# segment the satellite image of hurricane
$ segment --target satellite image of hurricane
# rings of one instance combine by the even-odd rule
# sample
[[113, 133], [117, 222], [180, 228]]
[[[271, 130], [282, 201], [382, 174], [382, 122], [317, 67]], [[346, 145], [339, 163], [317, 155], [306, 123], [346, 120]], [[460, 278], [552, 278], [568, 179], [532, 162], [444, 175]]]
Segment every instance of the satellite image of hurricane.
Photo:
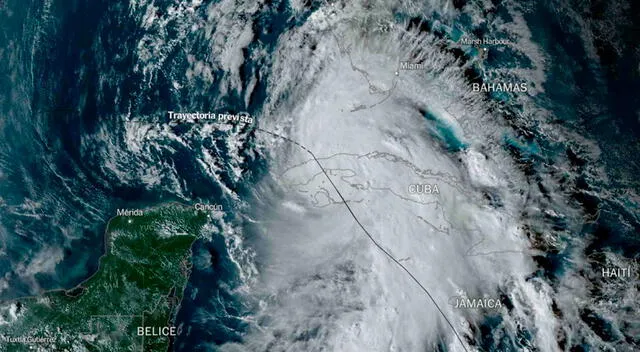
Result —
[[631, 0], [0, 0], [0, 352], [42, 351], [311, 352], [640, 351], [640, 1]]

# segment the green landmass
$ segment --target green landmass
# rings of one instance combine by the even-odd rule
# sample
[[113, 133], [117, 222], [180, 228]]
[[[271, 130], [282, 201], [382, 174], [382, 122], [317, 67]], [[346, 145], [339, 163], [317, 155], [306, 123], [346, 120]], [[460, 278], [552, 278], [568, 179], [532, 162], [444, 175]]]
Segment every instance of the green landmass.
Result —
[[[139, 336], [137, 328], [142, 327], [155, 327], [156, 331], [163, 327], [172, 326], [191, 268], [191, 246], [200, 235], [201, 230], [207, 219], [205, 214], [180, 204], [171, 204], [144, 211], [142, 216], [116, 216], [109, 223], [105, 234], [106, 254], [100, 258], [99, 267], [95, 274], [73, 289], [52, 291], [36, 297], [23, 298], [0, 304], [0, 351], [9, 351], [167, 351], [170, 342], [167, 336]], [[26, 340], [41, 339], [36, 342]]]

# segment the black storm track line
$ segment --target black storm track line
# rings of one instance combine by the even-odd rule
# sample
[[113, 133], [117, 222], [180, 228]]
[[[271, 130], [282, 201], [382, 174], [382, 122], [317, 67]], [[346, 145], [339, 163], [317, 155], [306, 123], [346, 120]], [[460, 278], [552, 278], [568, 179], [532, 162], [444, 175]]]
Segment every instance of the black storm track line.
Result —
[[421, 289], [428, 297], [452, 330], [465, 351], [469, 352], [465, 344], [455, 328], [428, 290], [402, 263], [380, 245], [373, 237], [360, 221], [351, 208], [337, 187], [329, 176], [325, 169], [316, 157], [313, 152], [300, 143], [289, 138], [273, 132], [259, 128], [256, 128], [257, 131], [263, 132], [282, 139], [294, 144], [306, 151], [314, 160], [339, 196], [354, 220], [373, 244], [383, 253], [405, 272]]

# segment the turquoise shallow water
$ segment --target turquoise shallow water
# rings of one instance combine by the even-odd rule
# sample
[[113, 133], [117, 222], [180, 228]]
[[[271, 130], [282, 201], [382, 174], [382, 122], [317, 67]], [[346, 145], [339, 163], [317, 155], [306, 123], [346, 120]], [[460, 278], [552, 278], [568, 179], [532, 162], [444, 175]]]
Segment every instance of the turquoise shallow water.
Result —
[[465, 143], [459, 131], [447, 121], [433, 113], [425, 112], [424, 115], [426, 120], [429, 121], [429, 127], [431, 135], [443, 145], [447, 149], [452, 152], [460, 151], [467, 147], [467, 143]]

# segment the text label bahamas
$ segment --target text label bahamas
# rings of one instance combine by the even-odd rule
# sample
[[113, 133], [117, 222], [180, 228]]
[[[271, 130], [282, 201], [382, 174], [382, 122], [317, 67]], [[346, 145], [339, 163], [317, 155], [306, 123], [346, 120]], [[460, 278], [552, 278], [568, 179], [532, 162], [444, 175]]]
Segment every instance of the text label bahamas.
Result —
[[508, 83], [503, 82], [499, 83], [472, 83], [472, 90], [475, 92], [527, 92], [528, 88], [526, 82], [518, 83]]

